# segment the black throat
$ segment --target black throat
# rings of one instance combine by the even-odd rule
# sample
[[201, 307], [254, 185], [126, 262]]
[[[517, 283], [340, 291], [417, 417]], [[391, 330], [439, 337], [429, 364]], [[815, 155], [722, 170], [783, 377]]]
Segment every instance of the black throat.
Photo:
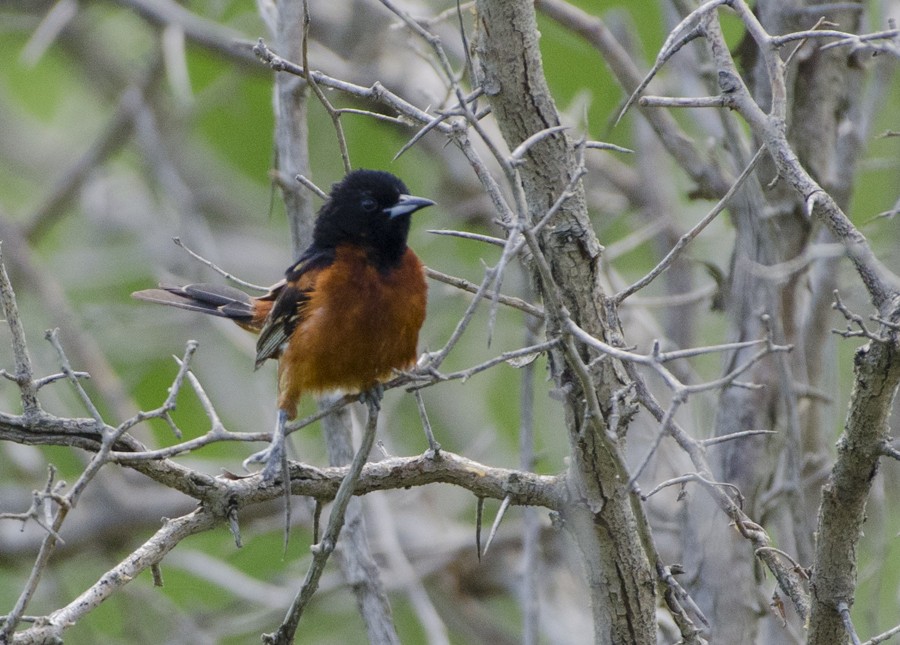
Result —
[[370, 262], [382, 273], [389, 271], [399, 266], [407, 249], [407, 238], [411, 223], [411, 215], [401, 215], [384, 222], [380, 222], [378, 226], [345, 228], [343, 220], [336, 218], [318, 218], [314, 230], [312, 247], [321, 252], [331, 253], [339, 246], [346, 244], [364, 249]]

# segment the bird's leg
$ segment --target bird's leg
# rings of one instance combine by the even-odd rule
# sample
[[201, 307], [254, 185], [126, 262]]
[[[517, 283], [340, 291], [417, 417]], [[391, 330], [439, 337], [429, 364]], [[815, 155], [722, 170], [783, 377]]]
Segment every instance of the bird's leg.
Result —
[[263, 472], [263, 481], [268, 483], [274, 480], [279, 470], [283, 470], [287, 478], [287, 461], [285, 447], [285, 427], [287, 420], [287, 413], [279, 408], [276, 426], [270, 444], [266, 449], [258, 452], [245, 459], [243, 463], [245, 469], [249, 464], [260, 463], [266, 463]]
[[290, 534], [291, 516], [291, 491], [290, 476], [285, 445], [286, 435], [285, 428], [288, 418], [286, 410], [279, 409], [274, 433], [270, 444], [265, 450], [255, 453], [243, 461], [245, 470], [250, 463], [266, 463], [262, 472], [262, 481], [266, 484], [272, 483], [279, 472], [283, 474], [283, 487], [285, 506], [285, 522], [283, 548], [286, 554]]

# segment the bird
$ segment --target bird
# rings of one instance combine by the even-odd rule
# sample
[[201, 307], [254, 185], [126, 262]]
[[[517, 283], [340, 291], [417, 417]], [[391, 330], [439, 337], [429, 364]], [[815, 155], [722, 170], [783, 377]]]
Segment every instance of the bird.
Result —
[[272, 481], [286, 462], [284, 446], [286, 423], [296, 417], [298, 403], [305, 394], [318, 395], [330, 392], [358, 393], [376, 402], [381, 398], [382, 384], [397, 372], [415, 367], [419, 332], [425, 320], [427, 296], [424, 266], [407, 243], [412, 213], [436, 203], [430, 199], [412, 196], [401, 179], [385, 171], [361, 169], [350, 172], [335, 185], [316, 216], [311, 243], [266, 294], [254, 297], [232, 286], [200, 283], [143, 290], [131, 294], [137, 299], [230, 319], [246, 330], [257, 333], [255, 369], [270, 359], [278, 361], [277, 424], [269, 447], [247, 459], [244, 463], [264, 463], [263, 480]]

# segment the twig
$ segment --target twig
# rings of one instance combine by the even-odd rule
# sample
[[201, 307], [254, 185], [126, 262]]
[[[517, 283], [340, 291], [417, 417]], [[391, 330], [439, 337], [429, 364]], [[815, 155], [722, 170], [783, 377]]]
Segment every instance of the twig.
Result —
[[63, 31], [78, 14], [78, 3], [74, 0], [58, 0], [46, 14], [35, 29], [25, 45], [21, 50], [20, 59], [26, 66], [33, 67], [57, 39]]
[[191, 249], [182, 241], [180, 237], [174, 237], [173, 241], [176, 245], [184, 250], [192, 257], [222, 276], [226, 279], [244, 287], [258, 291], [267, 292], [269, 288], [247, 282], [236, 277], [200, 255]]
[[50, 506], [48, 500], [56, 501], [60, 505], [66, 504], [66, 500], [59, 495], [59, 490], [65, 485], [64, 481], [54, 485], [55, 476], [57, 472], [55, 467], [51, 464], [48, 468], [47, 480], [43, 491], [32, 491], [32, 503], [26, 511], [18, 513], [0, 513], [0, 519], [19, 520], [23, 525], [23, 529], [28, 520], [32, 520], [61, 543], [65, 543], [62, 539], [50, 525], [52, 521]]
[[861, 645], [861, 642], [853, 624], [848, 604], [842, 600], [837, 606], [837, 610], [839, 613], [846, 631], [850, 638], [852, 645]]
[[[373, 500], [359, 498], [349, 501], [345, 515], [345, 521], [340, 538], [341, 547], [335, 551], [335, 559], [345, 581], [355, 599], [360, 616], [364, 623], [368, 641], [392, 645], [399, 645], [399, 639], [389, 607], [386, 586], [380, 558], [381, 547], [372, 543], [373, 538], [377, 539], [380, 535], [370, 529], [374, 514], [371, 507]], [[353, 444], [354, 427], [358, 425], [352, 410], [346, 408], [328, 415], [321, 421], [321, 433], [324, 438], [328, 461], [331, 466], [348, 466], [353, 460], [356, 450]], [[317, 400], [317, 408], [329, 407], [335, 396], [326, 395]], [[315, 504], [320, 515], [323, 501], [318, 497]], [[318, 543], [320, 538], [317, 532], [311, 543]], [[322, 518], [316, 518], [316, 525], [320, 524]]]
[[673, 574], [672, 567], [658, 565], [658, 572], [662, 580], [675, 595], [681, 603], [685, 603], [691, 611], [707, 629], [712, 626], [697, 604], [684, 588], [682, 587]]
[[489, 288], [495, 281], [496, 271], [489, 267], [485, 272], [485, 276], [481, 284], [476, 291], [472, 300], [442, 349], [436, 352], [423, 354], [419, 361], [420, 366], [437, 370], [462, 336], [472, 319], [478, 305], [485, 296], [490, 293]]
[[[13, 608], [8, 615], [6, 623], [0, 631], [0, 642], [8, 641], [38, 587], [42, 575], [57, 544], [59, 531], [70, 510], [74, 508], [87, 486], [97, 473], [109, 460], [109, 454], [114, 444], [128, 428], [124, 425], [114, 428], [107, 426], [77, 378], [69, 377], [72, 383], [85, 405], [94, 417], [94, 424], [101, 437], [101, 445], [65, 497], [57, 500], [59, 507], [47, 534], [44, 538], [28, 578]], [[63, 373], [71, 375], [72, 371], [67, 357], [57, 338], [57, 330], [47, 331], [47, 337], [58, 353]]]
[[82, 386], [80, 380], [75, 376], [58, 338], [59, 331], [57, 327], [45, 333], [45, 339], [48, 340], [57, 352], [63, 372], [70, 381], [78, 396], [82, 403], [100, 427], [104, 424], [101, 414], [92, 401]]
[[[186, 537], [210, 529], [219, 521], [209, 509], [200, 508], [185, 516], [165, 521], [164, 526], [151, 538], [114, 567], [102, 575], [99, 580], [68, 604], [36, 622], [35, 626], [23, 633], [17, 634], [17, 638], [31, 638], [30, 642], [60, 642], [63, 630], [73, 625], [135, 578], [143, 571], [158, 563]], [[4, 627], [9, 627], [13, 618], [11, 613]], [[0, 631], [0, 642], [4, 633]]]
[[[864, 35], [845, 34], [845, 37], [838, 41], [824, 45], [821, 49], [824, 51], [838, 47], [849, 46], [852, 51], [867, 50], [874, 54], [883, 53], [887, 53], [900, 58], [900, 46], [893, 41], [897, 40], [900, 34], [900, 30], [895, 29], [891, 29]], [[879, 40], [887, 42], [878, 43], [874, 42]]]
[[680, 237], [678, 241], [662, 260], [645, 276], [630, 286], [616, 294], [613, 298], [616, 304], [620, 304], [627, 298], [650, 283], [671, 265], [678, 257], [684, 248], [706, 228], [727, 206], [733, 196], [755, 169], [763, 154], [765, 148], [760, 148], [736, 180], [709, 213], [687, 232]]
[[511, 152], [508, 158], [508, 163], [513, 167], [524, 163], [524, 157], [535, 145], [556, 134], [568, 130], [570, 126], [559, 125], [558, 126], [548, 127], [533, 134], [526, 139]]
[[[387, 90], [378, 82], [367, 88], [332, 77], [315, 70], [309, 70], [309, 77], [321, 86], [338, 90], [357, 97], [381, 103], [416, 122], [427, 123], [434, 117]], [[307, 73], [303, 67], [278, 56], [267, 47], [263, 39], [259, 39], [252, 49], [258, 58], [275, 71], [285, 72], [305, 78]], [[442, 123], [434, 126], [444, 134], [452, 134], [452, 129], [446, 124]]]
[[328, 200], [328, 194], [320, 188], [313, 182], [308, 178], [301, 174], [295, 176], [296, 180], [319, 197], [324, 200]]
[[591, 149], [611, 151], [627, 154], [634, 154], [634, 150], [606, 142], [596, 141], [585, 141], [583, 146], [587, 149]]
[[505, 352], [495, 357], [469, 368], [446, 374], [432, 372], [425, 383], [418, 383], [408, 388], [415, 391], [433, 385], [438, 382], [453, 380], [460, 380], [464, 382], [474, 375], [484, 371], [501, 363], [513, 364], [514, 359], [524, 358], [528, 360], [555, 347], [561, 343], [560, 339], [551, 338], [551, 339], [531, 346]]
[[416, 389], [414, 395], [416, 401], [417, 407], [430, 451], [432, 458], [439, 459], [440, 445], [435, 439], [431, 424], [429, 420], [422, 395], [420, 390]]
[[432, 234], [450, 236], [484, 242], [492, 245], [501, 247], [505, 246], [506, 242], [504, 239], [496, 237], [466, 231], [446, 230], [435, 229], [425, 231]]
[[882, 449], [881, 451], [883, 456], [886, 456], [894, 459], [900, 461], [900, 450], [898, 450], [885, 441], [882, 445]]
[[34, 381], [31, 361], [26, 342], [24, 330], [19, 317], [15, 294], [8, 276], [2, 254], [2, 242], [0, 242], [0, 302], [5, 320], [10, 329], [12, 337], [12, 344], [16, 370], [13, 379], [19, 386], [24, 415], [29, 418], [41, 414], [41, 408], [37, 396], [38, 387]]
[[[85, 379], [90, 379], [91, 377], [90, 372], [74, 371], [69, 375], [61, 373], [54, 374], [35, 379], [34, 384], [38, 390], [45, 386], [68, 378]], [[0, 369], [0, 375], [15, 382], [16, 380], [14, 376], [10, 374], [5, 370]]]
[[[673, 391], [676, 397], [680, 392], [692, 394], [730, 385], [743, 373], [762, 358], [774, 352], [782, 352], [791, 351], [792, 347], [788, 345], [782, 346], [766, 341], [766, 347], [720, 378], [699, 384], [684, 385], [665, 367], [659, 357], [658, 344], [654, 345], [654, 351], [649, 355], [638, 354], [613, 346], [594, 337], [569, 319], [565, 323], [565, 329], [580, 341], [616, 359], [653, 368]], [[727, 350], [736, 345], [757, 345], [761, 341], [744, 341], [746, 342], [719, 346]], [[724, 351], [719, 348], [702, 348], [703, 350]], [[669, 355], [678, 355], [682, 352], [673, 352]], [[694, 350], [686, 350], [689, 356]]]
[[805, 203], [810, 216], [822, 222], [837, 240], [844, 245], [846, 253], [863, 282], [877, 310], [890, 301], [893, 291], [890, 277], [875, 255], [868, 241], [858, 230], [835, 201], [811, 176], [802, 165], [787, 139], [785, 124], [788, 100], [783, 61], [778, 47], [744, 0], [731, 0], [730, 6], [735, 11], [758, 48], [767, 72], [771, 97], [771, 109], [767, 114], [756, 102], [742, 81], [715, 16], [709, 13], [701, 19], [721, 84], [723, 78], [733, 85], [732, 90], [736, 99], [735, 108], [747, 122], [757, 137], [764, 142], [779, 174]]
[[161, 408], [161, 415], [165, 417], [174, 432], [176, 437], [180, 439], [183, 435], [170, 417], [169, 412], [175, 409], [177, 397], [180, 391], [189, 368], [190, 362], [199, 345], [197, 341], [189, 340], [187, 343], [185, 353], [182, 359], [174, 358], [179, 365], [179, 369], [173, 382], [169, 389], [168, 395]]
[[[448, 112], [441, 112], [416, 132], [411, 139], [406, 142], [398, 151], [393, 158], [394, 162], [404, 153], [411, 148], [429, 132], [452, 117], [462, 115], [463, 111], [450, 111]], [[483, 88], [478, 88], [465, 98], [467, 102], [476, 100], [483, 92]], [[476, 117], [479, 121], [483, 114], [479, 113]], [[450, 125], [450, 127], [455, 127], [455, 125]]]
[[[517, 239], [517, 233], [521, 233], [525, 227], [526, 209], [521, 183], [517, 178], [515, 169], [519, 162], [514, 153], [508, 158], [499, 158], [498, 160], [506, 171], [510, 182], [514, 186], [517, 205], [517, 217], [513, 226], [511, 217], [504, 218], [504, 223], [511, 227], [503, 248], [503, 252], [496, 266], [486, 271], [486, 280], [491, 276], [496, 289], [490, 294], [492, 302], [488, 323], [488, 344], [490, 344], [500, 298], [499, 291], [503, 273], [510, 260], [519, 255], [526, 244], [526, 238]], [[544, 228], [575, 193], [576, 187], [588, 170], [583, 162], [583, 147], [578, 147], [578, 164], [567, 184], [550, 207], [530, 229], [530, 234], [534, 237]], [[523, 144], [517, 148], [520, 156], [526, 154], [530, 147], [550, 136], [557, 134], [560, 130], [551, 128], [543, 130], [526, 141], [527, 145]], [[476, 294], [476, 299], [485, 295], [479, 290]]]
[[[443, 273], [431, 268], [426, 268], [426, 275], [430, 278], [449, 285], [476, 295], [481, 287], [467, 280]], [[515, 297], [500, 294], [497, 297], [498, 302], [520, 310], [538, 319], [543, 319], [544, 313], [542, 309], [525, 301]], [[483, 295], [493, 297], [495, 292], [491, 291]]]
[[656, 108], [734, 108], [734, 99], [728, 94], [719, 94], [721, 95], [702, 97], [671, 97], [647, 95], [641, 97], [638, 104], [643, 107]]
[[[714, 482], [712, 472], [701, 444], [687, 433], [676, 421], [671, 426], [670, 432], [675, 441], [688, 455], [701, 477], [700, 483], [723, 512], [730, 517], [746, 539], [752, 542], [757, 551], [757, 556], [775, 576], [781, 588], [791, 599], [797, 611], [804, 621], [810, 616], [810, 600], [805, 582], [797, 572], [787, 567], [769, 551], [759, 551], [760, 547], [771, 546], [771, 540], [765, 531], [756, 525], [752, 531], [745, 528], [752, 522], [736, 502]], [[666, 412], [658, 403], [638, 373], [634, 363], [626, 362], [622, 364], [635, 385], [637, 399], [659, 423]], [[688, 476], [677, 482], [666, 482], [666, 486], [690, 480], [694, 476]], [[735, 488], [735, 492], [740, 496], [740, 491]]]
[[885, 327], [890, 330], [896, 331], [900, 331], [900, 323], [894, 322], [886, 319], [876, 314], [870, 316], [871, 320]]
[[[601, 54], [621, 87], [629, 94], [639, 94], [634, 88], [646, 87], [644, 77], [633, 58], [617, 39], [601, 18], [562, 0], [538, 0], [535, 4], [541, 12], [583, 38]], [[708, 162], [708, 158], [667, 111], [642, 109], [642, 114], [646, 118], [668, 152], [698, 186], [698, 193], [708, 197], [718, 197], [727, 190], [728, 184], [720, 168], [716, 164]]]
[[703, 484], [710, 487], [724, 488], [732, 491], [740, 504], [743, 500], [743, 496], [737, 486], [728, 482], [719, 482], [711, 480], [698, 473], [691, 473], [667, 480], [659, 484], [647, 494], [640, 495], [645, 501], [657, 493], [665, 488], [689, 482], [695, 482]]
[[662, 363], [694, 357], [711, 353], [721, 353], [743, 349], [759, 345], [767, 342], [766, 338], [757, 340], [741, 341], [716, 345], [690, 348], [682, 350], [675, 350], [667, 352], [654, 352], [653, 357], [658, 361]]
[[881, 643], [885, 642], [894, 636], [900, 633], [900, 624], [888, 630], [864, 642], [862, 645], [877, 645]]
[[617, 125], [627, 111], [668, 60], [688, 42], [698, 37], [702, 34], [697, 28], [696, 21], [705, 14], [713, 11], [719, 6], [727, 4], [730, 0], [709, 0], [693, 11], [677, 25], [671, 29], [665, 42], [662, 46], [655, 62], [651, 69], [633, 91], [628, 99], [620, 110], [613, 124]]
[[[846, 338], [859, 336], [867, 338], [875, 342], [884, 343], [886, 339], [870, 331], [861, 316], [852, 312], [842, 301], [838, 290], [834, 290], [835, 303], [831, 306], [837, 310], [844, 316], [848, 323], [846, 331], [833, 330], [833, 332]], [[852, 330], [851, 323], [855, 324], [859, 327], [859, 331]]]
[[643, 458], [630, 477], [626, 487], [632, 489], [641, 475], [658, 448], [664, 436], [668, 434], [675, 414], [679, 408], [686, 400], [687, 394], [682, 391], [676, 394], [666, 412], [658, 428], [653, 442]]
[[786, 559], [794, 566], [795, 570], [808, 577], [807, 572], [806, 574], [807, 569], [801, 566], [791, 555], [780, 549], [773, 547], [761, 547], [756, 550], [757, 556], [760, 552], [767, 551], [777, 554]]
[[349, 155], [349, 151], [341, 120], [341, 112], [335, 109], [315, 80], [309, 73], [308, 40], [310, 21], [309, 4], [308, 0], [302, 0], [303, 31], [302, 44], [302, 61], [303, 67], [306, 72], [303, 77], [311, 88], [331, 119], [338, 143], [345, 173], [349, 173], [352, 168]]
[[623, 308], [666, 308], [677, 307], [682, 305], [698, 303], [711, 298], [716, 294], [719, 288], [717, 285], [711, 283], [704, 286], [699, 287], [689, 292], [675, 293], [663, 296], [633, 296], [621, 304]]
[[[271, 440], [271, 432], [233, 432], [225, 429], [206, 393], [194, 374], [187, 369], [185, 377], [191, 385], [211, 423], [210, 430], [198, 437], [164, 448], [134, 452], [110, 452], [109, 459], [117, 463], [128, 464], [166, 459], [197, 450], [210, 444], [227, 441], [246, 442], [267, 442]], [[415, 391], [449, 380], [465, 380], [476, 374], [503, 363], [512, 363], [517, 359], [525, 359], [547, 351], [560, 341], [552, 339], [535, 345], [509, 351], [468, 368], [442, 375], [435, 370], [427, 369], [423, 372], [403, 373], [383, 385], [385, 390], [403, 387]], [[348, 394], [337, 399], [330, 405], [304, 418], [292, 422], [286, 429], [287, 436], [358, 400], [358, 395]], [[123, 423], [126, 430], [151, 418], [165, 418], [170, 408], [164, 405], [157, 409], [141, 413]]]
[[705, 447], [716, 445], [741, 438], [764, 435], [774, 435], [779, 433], [777, 431], [765, 430], [746, 430], [732, 433], [725, 435], [704, 439], [699, 441], [700, 444]]
[[382, 114], [371, 110], [367, 110], [356, 108], [335, 108], [335, 112], [340, 115], [347, 114], [359, 115], [364, 116], [391, 124], [401, 126], [407, 124], [407, 121], [402, 118]]

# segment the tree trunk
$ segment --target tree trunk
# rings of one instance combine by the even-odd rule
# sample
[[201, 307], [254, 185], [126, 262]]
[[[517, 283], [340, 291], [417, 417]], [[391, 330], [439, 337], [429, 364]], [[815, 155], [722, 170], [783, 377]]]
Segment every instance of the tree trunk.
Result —
[[[627, 380], [614, 361], [601, 361], [591, 387], [596, 391], [586, 392], [571, 357], [558, 351], [551, 362], [552, 375], [565, 398], [566, 419], [573, 455], [569, 476], [572, 504], [563, 516], [581, 550], [591, 593], [596, 643], [656, 643], [654, 576], [642, 536], [650, 535], [642, 514], [635, 513], [622, 456], [621, 428], [609, 427], [610, 403]], [[476, 50], [481, 66], [482, 84], [507, 145], [512, 150], [535, 133], [559, 125], [560, 120], [543, 73], [532, 1], [482, 0], [477, 3], [479, 23]], [[546, 303], [550, 288], [576, 324], [609, 343], [621, 336], [604, 309], [606, 299], [598, 279], [601, 248], [588, 219], [580, 180], [550, 226], [541, 230], [540, 245], [552, 273], [553, 284], [540, 284]], [[526, 227], [539, 220], [569, 185], [578, 168], [575, 150], [564, 134], [558, 133], [531, 147], [518, 170], [528, 209]], [[592, 418], [587, 400], [596, 395], [604, 418]], [[590, 361], [588, 350], [579, 346], [577, 360]], [[546, 332], [551, 338], [560, 332], [551, 321]]]

